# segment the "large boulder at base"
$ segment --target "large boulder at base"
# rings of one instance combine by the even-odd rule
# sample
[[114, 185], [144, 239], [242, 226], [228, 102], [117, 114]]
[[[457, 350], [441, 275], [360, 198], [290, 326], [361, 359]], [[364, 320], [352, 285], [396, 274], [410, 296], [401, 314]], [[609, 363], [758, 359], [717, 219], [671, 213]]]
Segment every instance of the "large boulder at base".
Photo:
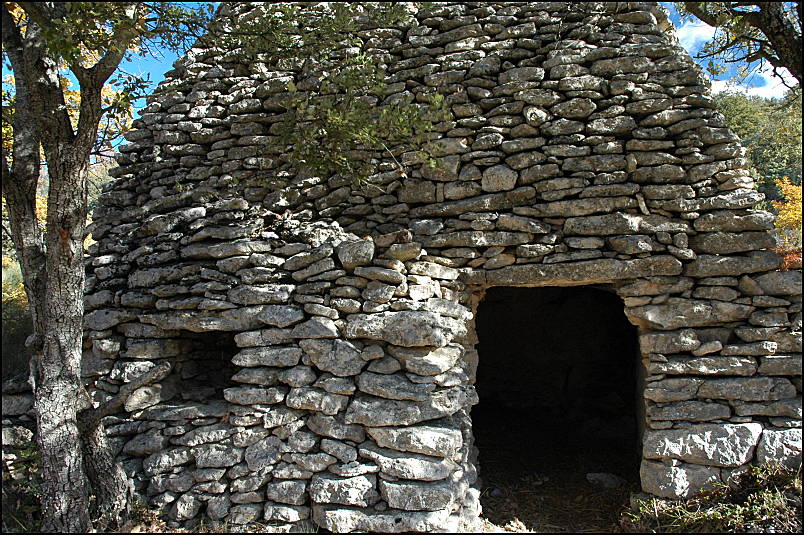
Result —
[[745, 424], [697, 424], [685, 429], [653, 430], [646, 430], [643, 441], [643, 454], [646, 459], [675, 459], [694, 464], [725, 467], [736, 467], [745, 464], [751, 460], [755, 448], [762, 433], [762, 425], [758, 423], [749, 423]]
[[640, 467], [640, 475], [643, 491], [658, 496], [668, 498], [687, 498], [700, 491], [711, 488], [721, 481], [721, 469], [717, 467], [683, 463], [672, 465], [647, 460], [643, 460]]
[[761, 463], [776, 462], [780, 463], [792, 469], [800, 469], [802, 462], [802, 428], [793, 428], [789, 429], [764, 429], [762, 437], [757, 448], [757, 461]]

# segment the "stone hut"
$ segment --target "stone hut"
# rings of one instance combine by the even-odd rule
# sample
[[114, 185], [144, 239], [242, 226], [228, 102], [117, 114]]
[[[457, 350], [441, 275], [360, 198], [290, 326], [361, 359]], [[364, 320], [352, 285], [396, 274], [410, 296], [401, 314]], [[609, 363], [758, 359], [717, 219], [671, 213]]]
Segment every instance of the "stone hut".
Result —
[[[209, 518], [234, 524], [311, 522], [329, 531], [452, 531], [478, 517], [483, 460], [474, 438], [495, 419], [477, 423], [481, 408], [497, 406], [497, 416], [516, 414], [507, 427], [534, 428], [526, 419], [550, 413], [588, 426], [593, 412], [610, 434], [626, 433], [644, 493], [682, 498], [761, 461], [801, 464], [801, 271], [779, 271], [770, 213], [755, 208], [764, 197], [754, 189], [739, 140], [715, 108], [705, 77], [677, 43], [666, 15], [655, 2], [442, 3], [419, 9], [405, 25], [361, 31], [365, 49], [381, 54], [389, 75], [388, 98], [422, 101], [435, 92], [445, 95], [454, 119], [436, 126], [438, 165], [432, 168], [397, 150], [403, 171], [381, 154], [371, 188], [354, 185], [347, 176], [313, 177], [297, 174], [266, 148], [278, 118], [275, 97], [303, 73], [267, 63], [245, 63], [203, 40], [176, 63], [129, 132], [90, 228], [95, 241], [87, 265], [85, 371], [98, 404], [162, 361], [173, 367], [164, 381], [138, 389], [105, 425], [137, 490], [178, 524]], [[248, 179], [283, 175], [291, 184], [280, 191], [250, 183]]]

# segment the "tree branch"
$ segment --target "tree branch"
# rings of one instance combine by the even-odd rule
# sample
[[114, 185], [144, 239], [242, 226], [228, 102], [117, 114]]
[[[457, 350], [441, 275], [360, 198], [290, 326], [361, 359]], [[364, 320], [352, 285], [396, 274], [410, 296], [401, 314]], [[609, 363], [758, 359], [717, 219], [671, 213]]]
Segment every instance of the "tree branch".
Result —
[[123, 385], [115, 396], [110, 400], [96, 409], [85, 409], [78, 413], [79, 428], [85, 432], [89, 432], [97, 426], [103, 418], [117, 412], [134, 391], [140, 388], [162, 380], [170, 373], [172, 367], [169, 362], [163, 362], [130, 382]]
[[731, 48], [735, 47], [742, 41], [750, 40], [751, 39], [744, 36], [734, 36], [733, 38], [716, 49], [711, 51], [701, 51], [696, 54], [696, 57], [704, 58], [709, 57], [715, 57], [725, 52]]
[[[735, 50], [735, 55], [743, 54], [740, 59], [750, 62], [758, 60], [767, 62], [774, 67], [774, 73], [777, 77], [782, 78], [776, 69], [786, 67], [801, 85], [802, 69], [801, 2], [797, 3], [798, 20], [792, 12], [786, 10], [782, 2], [683, 2], [684, 9], [702, 21], [724, 32], [729, 42], [721, 46], [715, 51], [704, 54], [698, 57], [714, 57], [731, 49]], [[740, 23], [734, 22], [739, 18]]]
[[[18, 48], [19, 53], [10, 53], [11, 65], [17, 79], [17, 98], [26, 89], [29, 100], [26, 106], [17, 101], [17, 109], [26, 111], [39, 122], [38, 126], [63, 139], [71, 139], [73, 135], [64, 100], [64, 96], [58, 81], [57, 62], [48, 55], [42, 27], [38, 25], [34, 17], [26, 11], [28, 21], [24, 38], [20, 33], [19, 29], [4, 4], [3, 15], [3, 38], [5, 43], [7, 35]], [[29, 7], [38, 15], [42, 14], [40, 3], [19, 3], [24, 10]]]
[[98, 62], [89, 69], [89, 74], [99, 81], [103, 83], [111, 76], [118, 67], [124, 57], [127, 50], [133, 42], [142, 32], [138, 27], [136, 23], [139, 15], [138, 11], [139, 9], [135, 3], [127, 7], [124, 14], [130, 19], [126, 24], [113, 30], [113, 39], [115, 45], [107, 50], [103, 57], [100, 58]]
[[41, 27], [45, 28], [50, 26], [50, 21], [57, 17], [55, 8], [52, 13], [48, 9], [48, 4], [63, 4], [61, 3], [31, 2], [17, 2], [31, 20]]
[[801, 85], [802, 73], [802, 31], [800, 17], [797, 22], [798, 28], [785, 11], [781, 3], [775, 2], [761, 4], [758, 18], [760, 22], [758, 27], [763, 32], [770, 42], [776, 55], [780, 60], [780, 65], [773, 66], [785, 66]]
[[[101, 95], [102, 87], [117, 68], [124, 57], [127, 49], [140, 33], [134, 24], [125, 27], [115, 29], [113, 39], [117, 46], [109, 48], [97, 63], [88, 69], [78, 66], [74, 67], [73, 70], [78, 78], [82, 97], [77, 129], [77, 143], [83, 147], [90, 147], [94, 145], [102, 112], [101, 107]], [[136, 7], [132, 6], [125, 13], [135, 22], [137, 15]]]
[[719, 26], [718, 21], [715, 15], [707, 10], [705, 2], [683, 2], [685, 10], [691, 13], [702, 21], [711, 26], [715, 27]]

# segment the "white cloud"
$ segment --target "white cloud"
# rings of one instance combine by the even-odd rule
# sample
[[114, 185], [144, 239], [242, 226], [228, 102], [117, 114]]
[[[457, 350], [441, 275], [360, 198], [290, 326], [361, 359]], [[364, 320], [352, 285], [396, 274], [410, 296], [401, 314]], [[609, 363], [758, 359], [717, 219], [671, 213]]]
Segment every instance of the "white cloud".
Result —
[[709, 41], [713, 36], [715, 32], [715, 28], [700, 21], [693, 21], [687, 20], [681, 27], [676, 29], [676, 32], [679, 40], [679, 44], [691, 55], [697, 53], [705, 42]]
[[[716, 94], [727, 90], [741, 92], [747, 95], [758, 96], [764, 98], [781, 98], [788, 89], [774, 74], [769, 64], [752, 74], [741, 84], [736, 84], [729, 80], [712, 80], [712, 93]], [[716, 29], [698, 20], [687, 20], [681, 26], [676, 28], [679, 44], [692, 56], [699, 52], [703, 45], [713, 37]], [[797, 82], [787, 69], [780, 69], [780, 72], [789, 86], [794, 86]]]
[[[766, 64], [765, 68], [759, 70], [748, 77], [745, 84], [736, 84], [728, 80], [712, 80], [712, 93], [715, 94], [725, 91], [735, 91], [743, 93], [747, 95], [758, 96], [764, 98], [781, 98], [788, 89], [776, 75], [775, 77], [771, 66]], [[788, 70], [783, 68], [779, 70], [788, 86], [792, 86], [796, 84], [796, 80]]]

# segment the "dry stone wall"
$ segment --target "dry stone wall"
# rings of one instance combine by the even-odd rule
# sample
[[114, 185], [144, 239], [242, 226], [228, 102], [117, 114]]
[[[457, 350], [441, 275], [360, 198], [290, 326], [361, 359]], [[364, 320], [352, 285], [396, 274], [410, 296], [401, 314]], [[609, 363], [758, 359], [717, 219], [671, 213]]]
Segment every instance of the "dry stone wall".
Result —
[[[434, 92], [445, 95], [455, 120], [437, 124], [432, 145], [439, 165], [429, 168], [402, 147], [390, 147], [405, 169], [377, 153], [379, 172], [368, 187], [353, 186], [350, 177], [296, 176], [269, 142], [281, 117], [276, 96], [306, 75], [289, 65], [238, 62], [237, 55], [201, 41], [167, 74], [127, 138], [91, 229], [95, 240], [87, 266], [85, 370], [97, 403], [146, 370], [167, 359], [174, 367], [167, 380], [137, 391], [122, 411], [104, 422], [138, 491], [179, 525], [205, 517], [234, 524], [311, 522], [331, 531], [451, 531], [479, 516], [479, 486], [470, 410], [479, 401], [473, 387], [478, 358], [473, 316], [486, 287], [601, 285], [618, 292], [627, 318], [639, 328], [643, 428], [641, 478], [644, 492], [683, 498], [754, 463], [774, 460], [793, 466], [801, 464], [801, 271], [777, 271], [771, 214], [754, 209], [763, 196], [753, 189], [742, 147], [714, 106], [704, 76], [675, 41], [665, 14], [655, 3], [439, 3], [413, 12], [409, 24], [362, 31], [364, 46], [386, 64], [390, 83], [385, 101], [425, 102]], [[248, 182], [278, 177], [291, 183], [280, 191]]]

